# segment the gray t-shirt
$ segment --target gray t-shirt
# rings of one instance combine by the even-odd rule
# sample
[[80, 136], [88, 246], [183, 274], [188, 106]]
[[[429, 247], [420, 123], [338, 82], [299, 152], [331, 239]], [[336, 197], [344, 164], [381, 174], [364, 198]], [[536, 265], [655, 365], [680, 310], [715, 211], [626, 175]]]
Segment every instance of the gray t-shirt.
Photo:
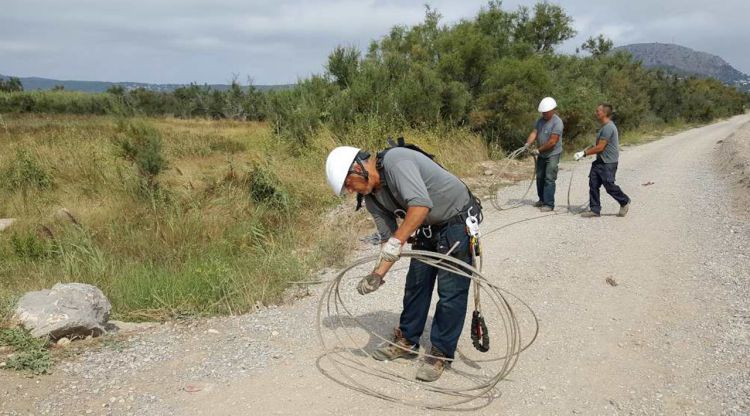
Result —
[[600, 139], [608, 140], [603, 152], [597, 154], [597, 159], [605, 163], [616, 163], [619, 159], [619, 138], [618, 131], [615, 125], [611, 120], [598, 131], [597, 135], [596, 144], [598, 145]]
[[[429, 207], [430, 211], [425, 221], [429, 225], [440, 223], [449, 219], [459, 213], [461, 209], [468, 205], [470, 198], [467, 187], [454, 175], [443, 168], [426, 156], [416, 151], [405, 148], [394, 148], [387, 152], [383, 160], [383, 170], [384, 174], [381, 178], [383, 186], [387, 186], [400, 205], [406, 209], [411, 206]], [[369, 197], [365, 199], [366, 207], [373, 217], [382, 239], [388, 239], [397, 228], [395, 211], [399, 209], [393, 202], [383, 187], [375, 190], [370, 196], [376, 198], [388, 211], [384, 213]]]
[[540, 117], [535, 124], [535, 128], [537, 132], [537, 146], [541, 147], [549, 141], [551, 135], [556, 134], [561, 136], [553, 148], [546, 152], [540, 153], [540, 157], [547, 158], [556, 155], [561, 154], [563, 149], [562, 145], [563, 131], [563, 122], [557, 114], [553, 114], [549, 121], [544, 120], [544, 118]]

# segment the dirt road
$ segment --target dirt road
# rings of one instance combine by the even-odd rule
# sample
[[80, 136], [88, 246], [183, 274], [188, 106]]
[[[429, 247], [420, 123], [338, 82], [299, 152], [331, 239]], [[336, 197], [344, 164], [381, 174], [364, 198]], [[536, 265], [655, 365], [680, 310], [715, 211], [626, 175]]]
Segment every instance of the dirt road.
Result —
[[[750, 220], [731, 209], [733, 192], [719, 171], [717, 143], [739, 129], [750, 132], [750, 116], [745, 115], [622, 151], [617, 181], [634, 202], [627, 218], [616, 218], [617, 204], [603, 192], [603, 217], [589, 220], [565, 213], [567, 185], [574, 167], [573, 201], [577, 204], [586, 201], [589, 160], [564, 163], [558, 181], [557, 214], [510, 226], [485, 238], [486, 268], [489, 279], [527, 301], [540, 319], [539, 339], [522, 357], [508, 379], [499, 384], [500, 397], [476, 413], [489, 415], [618, 414], [717, 415], [750, 413]], [[33, 380], [0, 372], [0, 414], [226, 415], [291, 414], [321, 415], [440, 414], [389, 403], [341, 387], [319, 373], [314, 363], [321, 352], [315, 333], [316, 295], [287, 306], [263, 310], [251, 315], [158, 326], [125, 341], [114, 340], [94, 350], [83, 351], [58, 365], [54, 375]], [[395, 272], [381, 290], [366, 297], [347, 292], [344, 299], [383, 328], [396, 324], [404, 272]], [[487, 230], [541, 214], [527, 204], [501, 214], [489, 208], [483, 228]], [[416, 363], [395, 364], [407, 372], [416, 370]], [[374, 250], [362, 245], [360, 255]]]

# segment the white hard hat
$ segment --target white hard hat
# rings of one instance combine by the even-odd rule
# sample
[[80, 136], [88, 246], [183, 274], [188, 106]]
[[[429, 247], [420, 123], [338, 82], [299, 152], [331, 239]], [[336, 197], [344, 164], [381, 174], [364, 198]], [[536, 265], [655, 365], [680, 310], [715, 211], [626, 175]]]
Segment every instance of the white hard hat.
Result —
[[541, 101], [538, 107], [538, 111], [542, 113], [550, 111], [556, 108], [557, 104], [555, 100], [551, 97], [546, 97], [541, 100]]
[[343, 190], [345, 180], [349, 172], [349, 170], [357, 155], [361, 150], [357, 148], [348, 146], [342, 146], [336, 148], [331, 151], [327, 158], [326, 165], [326, 170], [327, 180], [334, 193], [337, 195], [341, 195]]

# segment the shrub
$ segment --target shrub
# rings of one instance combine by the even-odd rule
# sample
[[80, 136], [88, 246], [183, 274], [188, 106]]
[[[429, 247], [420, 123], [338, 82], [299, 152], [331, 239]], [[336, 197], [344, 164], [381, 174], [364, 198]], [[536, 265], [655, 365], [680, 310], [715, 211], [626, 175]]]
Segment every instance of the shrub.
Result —
[[292, 199], [290, 194], [283, 186], [273, 172], [267, 169], [260, 167], [255, 167], [249, 174], [249, 189], [251, 198], [254, 202], [264, 204], [284, 212], [292, 207]]
[[53, 180], [51, 175], [44, 169], [35, 156], [28, 151], [23, 149], [16, 152], [16, 158], [11, 161], [2, 171], [6, 188], [12, 191], [18, 190], [41, 189], [47, 189], [53, 187]]
[[162, 147], [162, 140], [161, 135], [157, 129], [143, 122], [131, 121], [119, 121], [118, 128], [119, 136], [116, 140], [119, 146], [121, 156], [135, 164], [141, 177], [146, 181], [147, 185], [151, 188], [157, 187], [156, 176], [167, 168], [167, 162], [163, 154]]

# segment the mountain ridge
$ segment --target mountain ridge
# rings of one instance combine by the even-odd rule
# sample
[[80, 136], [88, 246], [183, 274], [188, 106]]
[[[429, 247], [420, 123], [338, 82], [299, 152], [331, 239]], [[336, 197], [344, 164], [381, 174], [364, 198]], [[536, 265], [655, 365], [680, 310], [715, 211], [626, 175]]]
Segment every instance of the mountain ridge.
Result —
[[717, 79], [725, 84], [734, 86], [741, 90], [750, 91], [750, 76], [738, 70], [728, 63], [722, 57], [705, 52], [699, 51], [680, 45], [668, 43], [637, 43], [615, 47], [612, 52], [626, 51], [648, 68], [661, 68], [678, 75], [708, 77]]
[[[104, 92], [111, 87], [116, 86], [121, 86], [127, 90], [142, 88], [152, 91], [163, 92], [171, 92], [178, 88], [188, 86], [191, 84], [168, 83], [170, 84], [160, 84], [137, 82], [86, 81], [80, 80], [62, 80], [39, 77], [17, 77], [22, 83], [25, 90], [50, 90], [59, 85], [66, 90], [88, 92], [94, 93], [99, 92]], [[252, 85], [257, 89], [263, 91], [288, 88], [294, 84], [282, 84], [272, 85]], [[222, 91], [230, 88], [230, 84], [196, 84], [202, 86], [206, 86], [212, 89]], [[13, 76], [0, 74], [0, 79], [6, 79]]]

